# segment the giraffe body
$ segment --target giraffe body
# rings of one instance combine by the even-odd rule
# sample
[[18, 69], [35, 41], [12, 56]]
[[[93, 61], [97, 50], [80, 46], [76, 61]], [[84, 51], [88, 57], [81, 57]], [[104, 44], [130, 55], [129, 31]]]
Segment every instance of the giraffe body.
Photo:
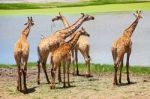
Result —
[[120, 72], [119, 79], [119, 83], [121, 83], [121, 79], [122, 71], [123, 63], [124, 55], [127, 53], [126, 69], [127, 71], [127, 79], [128, 83], [130, 83], [129, 72], [129, 60], [132, 49], [132, 43], [131, 38], [134, 31], [137, 25], [139, 20], [141, 17], [141, 11], [137, 11], [136, 14], [134, 14], [136, 17], [135, 21], [126, 29], [125, 29], [123, 33], [119, 39], [114, 42], [112, 46], [112, 54], [114, 62], [114, 79], [113, 84], [116, 85], [118, 84], [117, 79], [117, 75], [118, 65], [120, 65]]
[[[23, 30], [21, 35], [19, 39], [15, 44], [14, 51], [14, 56], [17, 66], [18, 77], [17, 86], [17, 90], [19, 91], [23, 91], [25, 92], [27, 90], [26, 83], [27, 67], [27, 63], [29, 54], [29, 44], [27, 40], [27, 36], [28, 37], [32, 24], [33, 26], [34, 24], [31, 16], [30, 19], [28, 16], [28, 22], [25, 24], [27, 25], [25, 29]], [[22, 76], [23, 78], [23, 87], [22, 84]]]

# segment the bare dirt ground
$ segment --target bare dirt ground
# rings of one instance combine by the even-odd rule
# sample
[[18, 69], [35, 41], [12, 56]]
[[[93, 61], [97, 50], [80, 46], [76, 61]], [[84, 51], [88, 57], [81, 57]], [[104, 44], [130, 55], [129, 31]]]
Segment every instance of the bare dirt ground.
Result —
[[71, 76], [71, 83], [72, 87], [66, 88], [62, 88], [63, 84], [56, 84], [56, 88], [55, 90], [51, 90], [48, 83], [47, 85], [46, 82], [45, 77], [42, 71], [41, 80], [41, 85], [37, 85], [36, 80], [37, 74], [37, 70], [35, 69], [29, 69], [28, 72], [27, 82], [28, 90], [28, 94], [24, 94], [17, 91], [16, 89], [16, 85], [17, 73], [16, 69], [8, 69], [0, 68], [0, 99], [14, 99], [18, 98], [19, 99], [150, 99], [150, 75], [135, 75], [131, 74], [130, 77], [133, 84], [128, 85], [126, 80], [126, 76], [125, 74], [121, 75], [123, 76], [122, 80], [122, 84], [118, 86], [113, 86], [112, 84], [112, 80], [113, 74], [109, 73], [105, 73], [95, 74], [94, 77], [88, 78], [86, 78], [82, 76]]

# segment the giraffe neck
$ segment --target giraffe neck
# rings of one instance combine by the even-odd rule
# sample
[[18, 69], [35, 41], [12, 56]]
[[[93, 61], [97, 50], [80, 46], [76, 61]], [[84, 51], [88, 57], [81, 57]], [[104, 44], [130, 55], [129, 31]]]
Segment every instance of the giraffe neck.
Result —
[[74, 47], [76, 44], [81, 34], [80, 31], [78, 32], [74, 33], [76, 34], [66, 43], [69, 43], [70, 47], [73, 48], [74, 48]]
[[29, 34], [31, 28], [31, 24], [28, 24], [22, 32], [21, 37], [27, 38]]
[[61, 32], [60, 36], [61, 35], [65, 38], [66, 38], [76, 31], [82, 24], [87, 17], [88, 16], [83, 16], [80, 18], [79, 19], [77, 22], [70, 26], [62, 30], [59, 31], [61, 31], [60, 34]]
[[65, 27], [69, 27], [70, 25], [66, 18], [63, 16], [62, 17], [62, 21]]
[[136, 19], [125, 31], [124, 35], [128, 35], [126, 36], [131, 37], [138, 23], [139, 19], [137, 17]]

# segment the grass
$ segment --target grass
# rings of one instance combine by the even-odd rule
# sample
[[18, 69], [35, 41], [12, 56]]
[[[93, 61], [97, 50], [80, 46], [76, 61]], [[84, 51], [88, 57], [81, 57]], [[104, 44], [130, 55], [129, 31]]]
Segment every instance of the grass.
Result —
[[[87, 13], [98, 13], [105, 12], [126, 11], [131, 11], [140, 10], [138, 9], [145, 11], [149, 11], [150, 9], [150, 2], [132, 3], [128, 3], [126, 2], [125, 4], [120, 2], [121, 3], [117, 2], [115, 4], [110, 2], [104, 3], [101, 2], [101, 3], [93, 1], [91, 1], [89, 2], [83, 2], [75, 4], [58, 3], [42, 4], [31, 4], [33, 3], [26, 4], [22, 3], [24, 4], [19, 3], [17, 4], [0, 4], [0, 13], [1, 17], [3, 15], [47, 15], [58, 14], [58, 12], [61, 12], [67, 14], [78, 14], [82, 12]], [[124, 2], [122, 0], [120, 1]], [[131, 1], [133, 2], [135, 0]], [[91, 2], [95, 2], [93, 3], [91, 3]], [[78, 9], [80, 10], [77, 10]]]
[[[91, 71], [95, 73], [110, 73], [114, 72], [114, 68], [113, 65], [107, 64], [91, 64]], [[129, 70], [130, 70], [131, 73], [136, 74], [150, 74], [150, 67], [140, 66], [130, 66]], [[81, 64], [79, 65], [79, 69], [81, 72], [85, 72], [85, 68], [86, 69], [84, 65], [85, 64]], [[124, 65], [123, 68], [123, 73], [126, 73], [126, 69]]]
[[[91, 64], [91, 69], [92, 73], [113, 73], [114, 71], [113, 65], [107, 64]], [[131, 73], [136, 74], [150, 74], [150, 67], [138, 66], [130, 66], [129, 70], [130, 70]], [[79, 70], [81, 73], [85, 72], [86, 68], [87, 67], [83, 64], [79, 64]], [[10, 65], [0, 64], [0, 68], [14, 68], [17, 66], [13, 65]], [[28, 68], [37, 68], [36, 65], [38, 64], [34, 63], [29, 63], [28, 66]], [[123, 69], [123, 73], [126, 73], [126, 69], [124, 65]]]
[[[134, 0], [90, 0], [86, 1], [82, 0], [81, 2], [73, 3], [56, 2], [46, 3], [0, 3], [0, 9], [39, 9], [52, 8], [67, 7], [75, 7], [79, 6], [77, 7], [84, 6], [99, 5], [109, 4], [113, 4], [126, 3], [135, 3], [138, 1]], [[139, 1], [137, 2], [142, 2], [140, 1]]]

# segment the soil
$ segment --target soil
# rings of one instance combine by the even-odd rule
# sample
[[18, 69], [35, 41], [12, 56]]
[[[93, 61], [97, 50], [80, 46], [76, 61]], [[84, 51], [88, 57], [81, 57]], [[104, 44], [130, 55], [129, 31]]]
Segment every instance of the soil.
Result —
[[[15, 98], [24, 99], [54, 99], [103, 99], [149, 99], [150, 97], [150, 75], [146, 75], [142, 74], [140, 75], [130, 74], [130, 78], [132, 82], [132, 84], [127, 84], [126, 77], [125, 73], [122, 76], [122, 84], [121, 84], [117, 86], [113, 86], [112, 82], [113, 78], [113, 74], [111, 73], [105, 73], [93, 74], [93, 77], [88, 78], [81, 76], [72, 76], [72, 74], [70, 74], [71, 87], [66, 88], [62, 88], [63, 84], [56, 83], [56, 88], [55, 90], [51, 90], [49, 86], [50, 85], [46, 83], [46, 81], [45, 77], [42, 70], [41, 79], [41, 83], [39, 86], [36, 82], [37, 73], [37, 69], [36, 68], [30, 69], [28, 69], [27, 79], [28, 93], [24, 94], [19, 92], [16, 90], [17, 78], [17, 72], [16, 68], [10, 69], [0, 68], [0, 99], [17, 99]], [[48, 74], [50, 74], [50, 70], [48, 70]], [[57, 79], [56, 82], [58, 82]]]

